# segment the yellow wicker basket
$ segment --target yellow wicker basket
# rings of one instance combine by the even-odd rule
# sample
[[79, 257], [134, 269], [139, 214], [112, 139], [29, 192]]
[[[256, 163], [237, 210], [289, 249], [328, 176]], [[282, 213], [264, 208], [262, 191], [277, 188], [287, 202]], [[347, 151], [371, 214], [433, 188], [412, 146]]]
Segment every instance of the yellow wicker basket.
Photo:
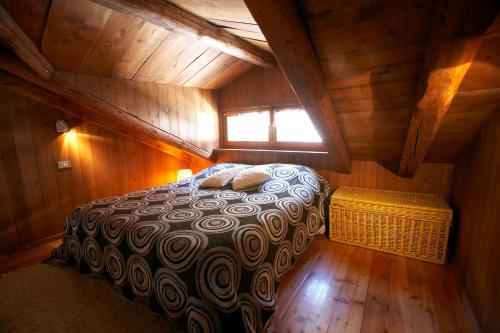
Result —
[[419, 259], [435, 263], [443, 264], [445, 261], [449, 230], [451, 224], [452, 212], [443, 196], [430, 194], [413, 193], [350, 187], [339, 187], [331, 198], [329, 209], [330, 215], [330, 239], [336, 241]]

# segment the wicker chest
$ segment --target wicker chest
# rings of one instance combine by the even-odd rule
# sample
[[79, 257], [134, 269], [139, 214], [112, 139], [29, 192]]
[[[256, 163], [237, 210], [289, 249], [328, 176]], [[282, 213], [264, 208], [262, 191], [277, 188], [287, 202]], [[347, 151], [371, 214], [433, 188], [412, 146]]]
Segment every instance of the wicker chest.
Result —
[[428, 261], [443, 264], [445, 261], [448, 238], [452, 217], [452, 211], [447, 204], [445, 198], [439, 195], [390, 191], [350, 187], [339, 187], [332, 195], [329, 208], [330, 220], [330, 239], [341, 242]]

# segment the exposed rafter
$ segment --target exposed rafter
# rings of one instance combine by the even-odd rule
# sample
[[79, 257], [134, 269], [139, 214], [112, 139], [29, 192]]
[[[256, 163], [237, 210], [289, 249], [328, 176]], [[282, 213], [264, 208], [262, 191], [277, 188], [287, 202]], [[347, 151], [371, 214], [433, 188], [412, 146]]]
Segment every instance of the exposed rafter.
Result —
[[494, 0], [471, 0], [457, 1], [449, 0], [438, 3], [433, 24], [430, 33], [430, 38], [418, 89], [416, 106], [412, 117], [399, 167], [399, 176], [413, 177], [423, 160], [460, 85], [472, 62], [481, 43], [484, 34], [494, 19], [498, 10], [498, 3]]
[[223, 52], [233, 56], [261, 66], [272, 66], [276, 64], [273, 55], [266, 51], [216, 26], [211, 23], [176, 6], [166, 1], [150, 0], [91, 0], [91, 1], [126, 14], [137, 16], [149, 22], [162, 27], [168, 30], [173, 30], [196, 39], [203, 40], [211, 46]]
[[4, 88], [31, 98], [73, 114], [119, 133], [127, 135], [151, 146], [177, 156], [185, 156], [183, 150], [191, 154], [209, 159], [212, 154], [184, 141], [177, 137], [154, 126], [104, 101], [78, 89], [59, 79], [54, 75], [52, 80], [45, 80], [32, 73], [25, 65], [3, 53], [0, 53], [0, 68], [8, 73], [0, 73], [0, 85]]
[[54, 69], [50, 63], [45, 58], [31, 40], [5, 10], [1, 5], [0, 8], [0, 43], [13, 52], [34, 71], [40, 76], [48, 80], [52, 76]]
[[284, 74], [302, 105], [307, 112], [313, 123], [319, 131], [325, 145], [334, 164], [334, 168], [342, 172], [350, 172], [351, 162], [338, 125], [331, 101], [326, 89], [319, 65], [305, 29], [301, 21], [294, 0], [245, 0], [246, 4], [267, 40]]

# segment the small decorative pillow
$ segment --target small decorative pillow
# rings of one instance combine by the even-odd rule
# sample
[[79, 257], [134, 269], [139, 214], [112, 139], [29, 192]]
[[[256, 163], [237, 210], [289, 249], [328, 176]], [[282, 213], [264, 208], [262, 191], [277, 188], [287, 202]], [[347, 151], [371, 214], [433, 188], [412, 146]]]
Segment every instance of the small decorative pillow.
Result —
[[270, 175], [263, 166], [257, 166], [255, 167], [248, 168], [239, 172], [234, 178], [232, 184], [233, 189], [236, 190], [242, 189], [257, 185], [268, 179]]
[[226, 169], [222, 170], [208, 177], [200, 183], [199, 188], [209, 188], [224, 187], [243, 169], [239, 167], [234, 167], [236, 168]]

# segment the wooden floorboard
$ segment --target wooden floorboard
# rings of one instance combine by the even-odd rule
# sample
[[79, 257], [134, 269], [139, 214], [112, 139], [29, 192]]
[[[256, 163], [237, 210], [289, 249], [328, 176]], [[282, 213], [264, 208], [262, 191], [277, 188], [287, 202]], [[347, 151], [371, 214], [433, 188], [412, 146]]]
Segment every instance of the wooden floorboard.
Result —
[[[291, 333], [308, 332], [376, 333], [423, 332], [472, 332], [475, 324], [470, 322], [470, 314], [466, 308], [467, 301], [462, 293], [450, 267], [425, 262], [329, 241], [325, 236], [316, 238], [281, 282], [278, 294], [278, 308], [275, 314], [275, 332]], [[0, 274], [39, 262], [49, 256], [51, 250], [60, 244], [60, 239], [41, 246], [0, 258]]]

